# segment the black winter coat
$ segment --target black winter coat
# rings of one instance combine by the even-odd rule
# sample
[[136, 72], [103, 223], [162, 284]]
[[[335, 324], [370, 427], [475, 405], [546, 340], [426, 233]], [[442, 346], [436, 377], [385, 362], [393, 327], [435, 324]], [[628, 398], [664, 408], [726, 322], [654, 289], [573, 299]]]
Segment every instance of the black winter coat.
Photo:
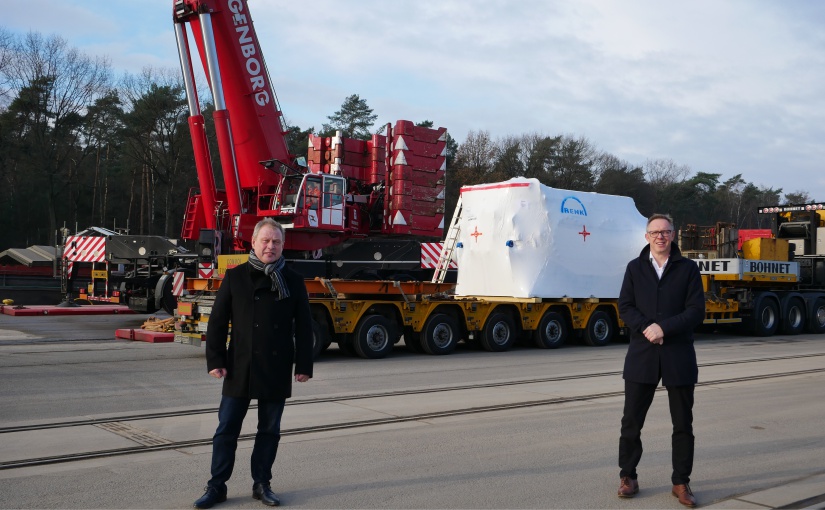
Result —
[[[293, 365], [296, 373], [312, 376], [313, 362], [313, 345], [312, 322], [306, 288], [301, 276], [287, 267], [282, 272], [290, 293], [288, 298], [277, 300], [277, 293], [271, 290], [272, 282], [268, 276], [245, 263], [228, 270], [218, 291], [208, 323], [206, 346], [207, 370], [226, 368], [228, 372], [223, 384], [223, 395], [238, 398], [263, 399], [282, 399], [291, 397]], [[227, 348], [227, 336], [231, 321], [231, 337]]]
[[[693, 342], [693, 330], [702, 323], [705, 315], [704, 291], [698, 266], [694, 261], [684, 258], [674, 242], [671, 247], [669, 260], [660, 280], [650, 260], [650, 247], [646, 245], [638, 258], [628, 262], [618, 302], [621, 318], [630, 329], [630, 342], [625, 360], [623, 378], [628, 381], [649, 384], [658, 384], [660, 378], [665, 386], [696, 385], [698, 378], [698, 368]], [[662, 345], [653, 344], [646, 339], [642, 332], [654, 322], [662, 328], [664, 336]]]

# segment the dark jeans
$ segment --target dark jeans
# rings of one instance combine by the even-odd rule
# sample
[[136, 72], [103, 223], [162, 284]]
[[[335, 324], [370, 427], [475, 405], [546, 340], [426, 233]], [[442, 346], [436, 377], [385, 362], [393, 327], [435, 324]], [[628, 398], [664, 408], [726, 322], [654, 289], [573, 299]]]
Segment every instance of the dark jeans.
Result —
[[[621, 477], [628, 476], [633, 479], [637, 478], [636, 468], [641, 458], [643, 450], [641, 438], [641, 430], [658, 385], [643, 384], [625, 381], [625, 398], [624, 413], [621, 423], [621, 433], [619, 447], [619, 464]], [[673, 469], [671, 480], [674, 485], [689, 483], [694, 457], [694, 437], [692, 428], [694, 396], [694, 386], [667, 386], [671, 418], [673, 427], [672, 438], [672, 463]]]
[[[222, 493], [226, 493], [226, 482], [231, 476], [234, 466], [237, 444], [244, 418], [249, 408], [250, 400], [223, 396], [218, 413], [219, 423], [213, 439], [213, 452], [211, 470], [212, 477], [207, 484]], [[258, 426], [251, 458], [251, 472], [254, 483], [269, 482], [272, 477], [271, 469], [276, 456], [280, 437], [280, 423], [285, 404], [285, 400], [258, 400]]]

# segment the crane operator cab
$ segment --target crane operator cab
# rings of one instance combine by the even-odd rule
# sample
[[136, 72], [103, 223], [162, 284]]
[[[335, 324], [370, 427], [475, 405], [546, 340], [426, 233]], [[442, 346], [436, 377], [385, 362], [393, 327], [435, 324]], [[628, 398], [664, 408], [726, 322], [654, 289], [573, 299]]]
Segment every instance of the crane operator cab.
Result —
[[324, 174], [304, 174], [306, 175], [288, 176], [283, 178], [276, 194], [276, 204], [280, 205], [280, 214], [288, 214], [307, 218], [305, 222], [297, 222], [313, 227], [337, 230], [342, 230], [344, 226], [345, 212], [344, 198], [345, 194], [345, 181], [343, 177]]

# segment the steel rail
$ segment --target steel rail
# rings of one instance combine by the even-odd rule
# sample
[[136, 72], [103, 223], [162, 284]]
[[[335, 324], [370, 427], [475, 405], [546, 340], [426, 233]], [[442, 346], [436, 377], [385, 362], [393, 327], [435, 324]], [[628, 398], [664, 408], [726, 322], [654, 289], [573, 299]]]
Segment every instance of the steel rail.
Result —
[[[286, 429], [281, 432], [281, 436], [287, 436], [359, 428], [398, 423], [430, 420], [445, 417], [467, 415], [553, 405], [622, 396], [624, 391], [613, 391], [568, 397], [557, 397], [545, 399], [475, 407], [436, 412], [354, 421], [334, 424]], [[6, 470], [109, 457], [210, 445], [212, 438], [171, 442], [164, 444], [113, 449], [36, 458], [15, 460], [0, 462], [0, 470]], [[749, 376], [700, 382], [697, 386], [720, 385], [796, 376], [825, 373], [825, 368], [814, 369]], [[254, 440], [255, 434], [242, 434], [238, 440]], [[452, 391], [452, 388], [436, 391]], [[529, 381], [521, 384], [528, 384], [536, 381]], [[727, 361], [719, 364], [732, 364]], [[657, 391], [664, 391], [661, 386]]]
[[[443, 392], [508, 386], [604, 377], [622, 375], [622, 370], [614, 371], [523, 379], [519, 380], [503, 381], [412, 389], [323, 397], [308, 397], [288, 400], [285, 405], [292, 406], [321, 403], [331, 403], [356, 400]], [[27, 431], [34, 431], [70, 427], [93, 425], [161, 418], [191, 416], [210, 413], [217, 413], [218, 407], [127, 415], [111, 417], [61, 421], [44, 424], [34, 424], [0, 427], [0, 434]], [[699, 368], [742, 364], [810, 358], [825, 356], [825, 352], [811, 354], [795, 355], [714, 362], [699, 364]], [[249, 409], [256, 409], [258, 405], [252, 404]]]

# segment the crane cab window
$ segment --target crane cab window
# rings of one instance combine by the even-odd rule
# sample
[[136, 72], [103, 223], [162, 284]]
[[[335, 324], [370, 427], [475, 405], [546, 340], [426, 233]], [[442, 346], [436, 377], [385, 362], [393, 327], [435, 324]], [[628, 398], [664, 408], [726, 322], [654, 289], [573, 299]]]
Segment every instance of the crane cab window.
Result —
[[296, 207], [303, 178], [301, 175], [296, 177], [285, 177], [281, 183], [281, 190], [277, 195], [283, 197], [281, 204], [280, 203], [282, 209], [293, 209]]
[[344, 193], [344, 179], [339, 177], [326, 176], [324, 180], [324, 207], [330, 207], [342, 204]]
[[306, 176], [305, 181], [304, 194], [306, 198], [306, 207], [312, 209], [319, 209], [321, 198], [321, 176]]

